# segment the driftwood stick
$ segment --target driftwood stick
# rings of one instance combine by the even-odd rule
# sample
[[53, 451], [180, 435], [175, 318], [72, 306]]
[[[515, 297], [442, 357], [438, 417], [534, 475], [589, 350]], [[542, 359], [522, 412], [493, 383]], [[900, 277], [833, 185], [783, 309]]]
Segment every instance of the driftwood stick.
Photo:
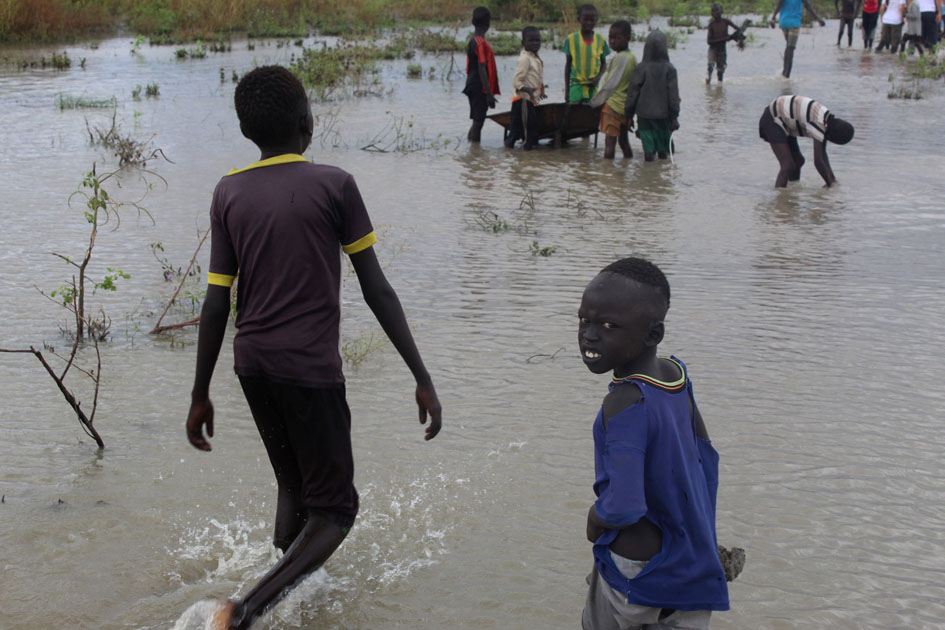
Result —
[[148, 334], [159, 334], [171, 330], [182, 329], [186, 327], [199, 325], [200, 321], [200, 316], [187, 321], [169, 325], [161, 326], [155, 326]]
[[[94, 427], [91, 419], [89, 419], [81, 408], [80, 403], [71, 392], [64, 384], [63, 380], [58, 376], [53, 368], [45, 359], [42, 353], [31, 346], [28, 350], [22, 349], [6, 349], [0, 348], [0, 352], [9, 353], [31, 353], [37, 358], [54, 381], [64, 397], [66, 401], [75, 412], [80, 423], [84, 430], [90, 437], [94, 439], [100, 449], [104, 449], [104, 443], [97, 431]], [[98, 384], [100, 384], [96, 378], [96, 401], [97, 403]], [[99, 358], [99, 370], [100, 368], [100, 356]], [[93, 406], [93, 417], [94, 415], [94, 405]]]

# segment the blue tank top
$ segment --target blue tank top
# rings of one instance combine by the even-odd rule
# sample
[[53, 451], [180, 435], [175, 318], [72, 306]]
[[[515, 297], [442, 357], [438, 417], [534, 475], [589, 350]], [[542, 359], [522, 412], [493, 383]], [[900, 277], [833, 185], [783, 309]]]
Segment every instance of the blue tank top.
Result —
[[[729, 610], [726, 579], [718, 556], [715, 522], [719, 456], [709, 441], [696, 437], [691, 405], [693, 399], [692, 388], [683, 363], [673, 356], [682, 376], [675, 383], [663, 383], [642, 375], [627, 379], [643, 391], [640, 401], [608, 419], [605, 429], [602, 408], [594, 422], [596, 511], [601, 521], [614, 527], [625, 527], [645, 517], [662, 530], [662, 548], [635, 578], [627, 579], [615, 566], [608, 547], [620, 530], [608, 528], [594, 544], [595, 566], [607, 583], [627, 597], [628, 602], [645, 606], [683, 610]], [[630, 385], [614, 384], [610, 388]]]
[[802, 0], [783, 0], [781, 8], [779, 21], [781, 29], [790, 29], [801, 27], [802, 11], [803, 7]]

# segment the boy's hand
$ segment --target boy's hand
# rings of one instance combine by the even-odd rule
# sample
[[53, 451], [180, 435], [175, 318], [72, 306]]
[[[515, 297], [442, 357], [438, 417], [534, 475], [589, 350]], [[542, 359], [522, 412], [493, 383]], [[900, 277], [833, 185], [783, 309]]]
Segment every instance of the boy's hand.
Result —
[[497, 100], [496, 100], [495, 96], [490, 94], [487, 98], [489, 108], [495, 108], [497, 104]]
[[586, 535], [589, 542], [596, 542], [599, 537], [603, 534], [606, 529], [599, 524], [594, 503], [592, 504], [588, 513], [586, 527]]
[[825, 21], [823, 19], [819, 19], [819, 23], [821, 27], [824, 27], [825, 25]]
[[432, 383], [428, 381], [426, 382], [418, 382], [415, 395], [419, 410], [419, 421], [422, 425], [426, 423], [428, 414], [430, 419], [430, 423], [425, 432], [425, 440], [431, 440], [438, 434], [441, 428], [441, 406]]
[[680, 126], [678, 120], [679, 119], [673, 119], [670, 124], [670, 128], [672, 132], [673, 131], [678, 130]]
[[195, 448], [208, 452], [212, 450], [210, 443], [206, 440], [203, 434], [203, 427], [206, 426], [207, 436], [213, 437], [213, 431], [214, 409], [212, 403], [209, 398], [203, 401], [192, 401], [186, 422], [186, 429], [188, 440]]

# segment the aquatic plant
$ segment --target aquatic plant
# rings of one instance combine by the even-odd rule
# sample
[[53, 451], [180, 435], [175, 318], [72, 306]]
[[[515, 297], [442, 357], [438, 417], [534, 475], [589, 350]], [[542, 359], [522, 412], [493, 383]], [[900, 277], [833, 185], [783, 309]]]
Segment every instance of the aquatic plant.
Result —
[[[199, 324], [198, 308], [206, 296], [205, 286], [200, 282], [201, 270], [197, 257], [210, 233], [210, 229], [198, 232], [199, 241], [185, 270], [179, 266], [175, 267], [164, 254], [163, 244], [159, 242], [150, 244], [152, 253], [161, 265], [163, 278], [167, 282], [178, 281], [177, 285], [149, 334], [154, 335]], [[172, 307], [191, 319], [164, 326], [163, 320]], [[235, 314], [235, 298], [231, 296], [231, 311]]]
[[418, 78], [422, 75], [423, 69], [421, 65], [412, 63], [407, 65], [406, 71], [409, 78]]
[[456, 142], [451, 138], [445, 137], [442, 132], [433, 137], [428, 137], [424, 131], [415, 127], [415, 123], [412, 118], [406, 119], [402, 116], [391, 115], [391, 118], [380, 131], [375, 134], [361, 149], [370, 152], [384, 153], [391, 152], [410, 153], [419, 151], [441, 149], [453, 146], [459, 146], [460, 137], [456, 137]]
[[341, 345], [341, 354], [346, 364], [350, 367], [355, 367], [361, 363], [373, 352], [378, 351], [386, 346], [387, 340], [385, 336], [377, 334], [373, 329], [367, 333], [362, 333], [355, 338], [344, 340]]
[[356, 86], [366, 84], [379, 71], [377, 63], [381, 53], [378, 49], [351, 42], [345, 42], [335, 47], [305, 48], [299, 57], [294, 57], [290, 63], [290, 68], [310, 91], [310, 97], [316, 101], [329, 99], [339, 88], [348, 85]]
[[[121, 133], [119, 124], [117, 120], [117, 108], [113, 111], [109, 127], [96, 126], [92, 128], [86, 118], [87, 132], [92, 146], [101, 146], [111, 151], [118, 158], [120, 166], [132, 165], [145, 167], [147, 162], [159, 156], [167, 159], [160, 148], [155, 149], [151, 146], [154, 136], [146, 139], [139, 139], [129, 134], [125, 135]], [[153, 91], [157, 94], [157, 87], [154, 83]], [[147, 90], [151, 91], [153, 87], [149, 85]]]
[[96, 98], [84, 96], [76, 96], [59, 93], [57, 96], [57, 105], [60, 110], [87, 109], [99, 109], [115, 107], [117, 104], [117, 100], [114, 96], [106, 98]]
[[529, 248], [529, 251], [532, 256], [549, 257], [557, 251], [558, 247], [554, 245], [541, 247], [538, 240], [533, 240]]

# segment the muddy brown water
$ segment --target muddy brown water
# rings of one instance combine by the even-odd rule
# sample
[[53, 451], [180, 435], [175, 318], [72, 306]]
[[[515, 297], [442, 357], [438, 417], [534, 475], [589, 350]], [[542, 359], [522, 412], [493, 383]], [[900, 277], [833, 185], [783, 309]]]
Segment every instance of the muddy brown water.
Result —
[[[461, 79], [441, 80], [445, 58], [419, 58], [435, 79], [407, 80], [405, 60], [382, 65], [383, 96], [315, 104], [323, 132], [307, 155], [353, 172], [380, 233], [379, 254], [403, 302], [445, 407], [444, 430], [428, 444], [415, 418], [410, 375], [389, 345], [375, 349], [347, 372], [362, 515], [339, 553], [260, 623], [260, 628], [578, 628], [592, 556], [583, 530], [593, 479], [591, 425], [607, 382], [584, 369], [576, 348], [576, 311], [583, 286], [606, 262], [632, 252], [656, 260], [668, 274], [674, 295], [663, 350], [687, 361], [711, 436], [722, 457], [718, 512], [718, 540], [747, 549], [746, 572], [730, 587], [732, 610], [713, 617], [717, 628], [937, 628], [945, 617], [945, 483], [941, 476], [945, 398], [935, 380], [945, 343], [943, 85], [927, 86], [922, 101], [886, 98], [900, 66], [888, 56], [835, 48], [836, 22], [802, 33], [791, 81], [777, 78], [783, 41], [775, 30], [758, 30], [748, 51], [731, 50], [725, 86], [704, 85], [705, 31], [696, 31], [670, 55], [679, 70], [682, 110], [675, 163], [644, 164], [638, 157], [605, 164], [591, 142], [574, 142], [568, 150], [506, 151], [499, 127], [488, 122], [481, 147], [465, 144], [467, 107]], [[270, 469], [232, 370], [228, 337], [212, 386], [219, 420], [210, 455], [191, 449], [182, 433], [195, 355], [193, 331], [169, 341], [146, 336], [169, 289], [148, 244], [160, 241], [173, 265], [185, 265], [206, 222], [212, 186], [227, 170], [256, 160], [255, 149], [238, 133], [230, 77], [263, 63], [287, 63], [295, 48], [235, 41], [232, 52], [178, 62], [171, 47], [142, 47], [136, 56], [127, 37], [67, 48], [72, 69], [0, 70], [0, 171], [4, 176], [0, 262], [0, 346], [67, 345], [58, 330], [66, 315], [34, 289], [53, 289], [68, 277], [67, 266], [47, 252], [79, 255], [87, 225], [67, 199], [91, 165], [115, 168], [114, 158], [89, 144], [85, 125], [108, 125], [109, 110], [58, 110], [57, 94], [116, 99], [122, 132], [150, 138], [174, 161], [148, 164], [164, 178], [144, 201], [155, 223], [126, 210], [120, 229], [101, 233], [93, 262], [96, 275], [117, 267], [133, 276], [94, 298], [112, 317], [97, 424], [108, 447], [99, 455], [35, 360], [25, 354], [0, 357], [0, 569], [0, 629], [198, 627], [208, 600], [242, 592], [274, 562], [269, 541], [276, 492]], [[829, 149], [839, 186], [824, 190], [812, 164], [810, 142], [800, 142], [809, 160], [800, 183], [775, 191], [776, 160], [757, 134], [757, 120], [767, 101], [789, 92], [813, 96], [857, 126], [853, 144]], [[355, 278], [345, 280], [344, 338], [351, 341], [381, 334], [359, 295]], [[432, 148], [408, 153], [360, 151], [398, 118], [406, 140]], [[552, 98], [562, 93], [563, 55], [542, 49]], [[499, 68], [506, 107], [515, 58], [501, 58]], [[159, 98], [132, 100], [134, 86], [157, 82]], [[135, 197], [142, 185], [130, 174], [112, 195]], [[513, 228], [495, 234], [482, 223], [492, 212]], [[548, 257], [531, 254], [533, 244], [557, 249]]]

